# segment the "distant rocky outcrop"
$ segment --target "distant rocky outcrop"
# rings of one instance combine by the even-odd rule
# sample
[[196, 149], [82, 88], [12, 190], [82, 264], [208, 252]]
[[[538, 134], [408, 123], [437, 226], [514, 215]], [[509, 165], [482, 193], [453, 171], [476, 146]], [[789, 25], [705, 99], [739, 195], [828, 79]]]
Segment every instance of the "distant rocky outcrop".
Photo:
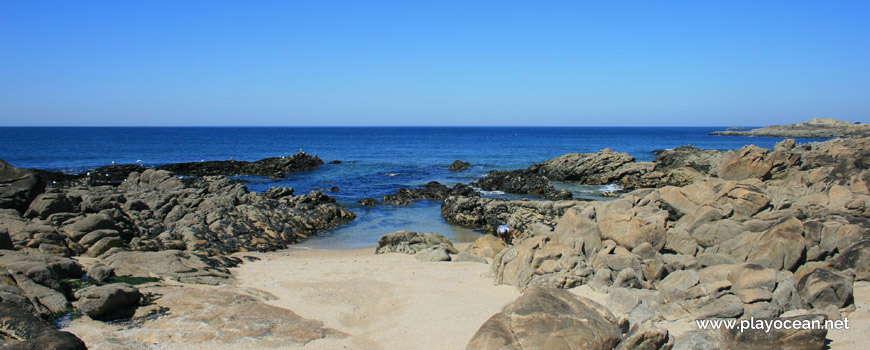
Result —
[[303, 152], [299, 152], [291, 156], [266, 158], [252, 162], [231, 160], [225, 161], [210, 161], [168, 164], [157, 168], [159, 170], [166, 170], [181, 175], [197, 177], [220, 175], [238, 175], [269, 176], [275, 178], [283, 178], [286, 174], [296, 172], [314, 170], [324, 163], [321, 159]]
[[459, 160], [455, 160], [448, 168], [448, 170], [456, 172], [463, 171], [469, 168], [471, 165], [470, 163]]
[[870, 136], [870, 125], [853, 123], [829, 118], [816, 118], [809, 121], [797, 124], [781, 125], [776, 125], [745, 131], [737, 131], [733, 130], [712, 132], [711, 135], [742, 136], [763, 136], [778, 137], [801, 138], [824, 138], [847, 137], [866, 137]]

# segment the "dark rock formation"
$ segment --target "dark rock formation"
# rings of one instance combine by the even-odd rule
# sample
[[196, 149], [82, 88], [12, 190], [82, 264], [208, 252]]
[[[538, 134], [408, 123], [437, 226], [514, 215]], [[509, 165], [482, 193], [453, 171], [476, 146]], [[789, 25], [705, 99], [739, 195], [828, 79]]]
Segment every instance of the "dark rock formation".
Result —
[[556, 220], [564, 214], [569, 208], [587, 203], [587, 201], [575, 200], [547, 201], [515, 200], [509, 200], [497, 198], [450, 196], [442, 203], [441, 210], [442, 215], [447, 222], [461, 226], [483, 230], [484, 233], [495, 234], [495, 230], [498, 225], [507, 224], [518, 236], [527, 236], [532, 234], [536, 226], [550, 229], [556, 225]]
[[166, 170], [181, 175], [197, 177], [216, 175], [239, 175], [268, 176], [282, 178], [289, 173], [314, 170], [324, 163], [321, 158], [300, 152], [288, 157], [276, 157], [263, 159], [253, 162], [232, 160], [226, 161], [212, 161], [169, 164], [156, 168], [160, 170]]
[[546, 199], [568, 199], [572, 197], [571, 193], [565, 190], [557, 191], [549, 180], [545, 177], [531, 170], [519, 169], [521, 170], [501, 171], [491, 171], [484, 177], [470, 184], [486, 191], [500, 191], [517, 194], [528, 194], [537, 195]]
[[34, 198], [45, 190], [45, 185], [42, 179], [32, 171], [24, 169], [19, 169], [0, 159], [0, 209], [14, 209], [24, 213]]
[[378, 203], [375, 199], [367, 197], [367, 198], [360, 199], [357, 203], [358, 204], [367, 207], [373, 207], [378, 205]]
[[468, 169], [471, 165], [470, 163], [459, 160], [455, 160], [448, 168], [448, 170], [456, 172], [462, 171]]
[[776, 125], [745, 131], [722, 131], [712, 132], [711, 135], [742, 136], [765, 136], [778, 137], [801, 138], [823, 138], [846, 137], [866, 137], [870, 136], [870, 125], [852, 123], [829, 118], [814, 118], [811, 120], [803, 123], [784, 125]]
[[457, 184], [452, 188], [446, 186], [436, 181], [431, 181], [421, 188], [399, 188], [395, 194], [387, 195], [383, 196], [383, 202], [395, 205], [402, 206], [407, 205], [410, 201], [419, 200], [442, 200], [452, 195], [473, 196], [480, 195], [474, 189], [464, 184]]

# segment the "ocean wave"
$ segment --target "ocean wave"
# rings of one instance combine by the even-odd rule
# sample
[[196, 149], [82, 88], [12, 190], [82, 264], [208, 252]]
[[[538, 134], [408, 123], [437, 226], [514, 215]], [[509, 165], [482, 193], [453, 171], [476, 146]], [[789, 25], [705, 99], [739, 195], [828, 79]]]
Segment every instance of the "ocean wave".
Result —
[[505, 193], [506, 192], [500, 191], [487, 191], [479, 190], [479, 192], [483, 195], [504, 195]]
[[615, 184], [610, 184], [602, 186], [599, 190], [601, 192], [606, 193], [610, 193], [617, 192], [623, 190], [623, 187], [619, 185]]
[[390, 177], [398, 176], [400, 174], [398, 173], [385, 173], [385, 176]]

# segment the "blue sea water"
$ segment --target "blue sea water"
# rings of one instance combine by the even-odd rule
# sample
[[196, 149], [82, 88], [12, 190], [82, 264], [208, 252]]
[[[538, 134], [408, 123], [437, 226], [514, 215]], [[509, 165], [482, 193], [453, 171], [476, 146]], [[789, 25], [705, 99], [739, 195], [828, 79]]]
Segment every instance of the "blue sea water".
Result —
[[[373, 208], [360, 207], [354, 203], [364, 197], [380, 198], [403, 187], [416, 187], [434, 180], [450, 185], [473, 181], [490, 170], [517, 169], [570, 152], [596, 152], [605, 148], [628, 153], [642, 162], [654, 159], [653, 150], [689, 145], [704, 149], [730, 150], [750, 143], [769, 149], [781, 138], [714, 136], [708, 134], [725, 127], [360, 127], [292, 127], [160, 128], [140, 127], [128, 128], [106, 127], [26, 127], [22, 128], [0, 128], [0, 158], [17, 167], [79, 172], [111, 164], [139, 163], [146, 166], [155, 166], [167, 163], [231, 159], [252, 161], [264, 158], [293, 154], [301, 150], [317, 155], [325, 161], [340, 160], [341, 164], [327, 164], [314, 171], [290, 174], [285, 179], [275, 180], [259, 177], [246, 177], [248, 187], [255, 192], [274, 186], [292, 187], [299, 193], [338, 186], [338, 192], [325, 192], [359, 215], [355, 221], [307, 242], [310, 246], [353, 247], [373, 245], [381, 235], [400, 229], [442, 233], [457, 241], [472, 241], [479, 233], [447, 224], [440, 216], [440, 201], [418, 201], [406, 207], [380, 206]], [[577, 196], [595, 198], [598, 187], [556, 184], [574, 191]], [[455, 173], [446, 168], [456, 159], [473, 163], [471, 170]], [[822, 140], [800, 139], [800, 143]]]

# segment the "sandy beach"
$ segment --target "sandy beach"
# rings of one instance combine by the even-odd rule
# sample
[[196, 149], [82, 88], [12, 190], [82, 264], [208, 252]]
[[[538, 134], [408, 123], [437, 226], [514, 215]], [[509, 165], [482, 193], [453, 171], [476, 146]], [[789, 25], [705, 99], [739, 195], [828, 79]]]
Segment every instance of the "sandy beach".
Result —
[[326, 326], [348, 334], [346, 338], [327, 338], [305, 344], [304, 349], [462, 349], [485, 321], [519, 296], [519, 290], [510, 286], [494, 286], [492, 280], [486, 276], [490, 266], [481, 263], [461, 262], [420, 263], [413, 256], [395, 253], [374, 255], [374, 247], [350, 250], [310, 250], [303, 247], [294, 247], [286, 251], [256, 255], [261, 261], [246, 263], [232, 271], [241, 287], [258, 289], [275, 297], [266, 303], [292, 310], [303, 317], [323, 321]]

